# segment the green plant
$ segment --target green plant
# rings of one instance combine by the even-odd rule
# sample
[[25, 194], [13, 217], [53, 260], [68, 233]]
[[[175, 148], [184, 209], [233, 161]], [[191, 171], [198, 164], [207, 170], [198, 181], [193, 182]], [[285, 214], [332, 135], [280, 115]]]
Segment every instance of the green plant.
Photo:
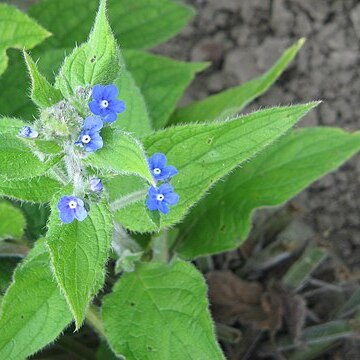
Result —
[[[243, 85], [182, 108], [176, 108], [176, 104], [196, 73], [206, 68], [204, 63], [189, 64], [150, 54], [144, 50], [173, 36], [193, 16], [192, 8], [167, 0], [109, 1], [109, 15], [114, 23], [114, 32], [123, 46], [119, 48], [106, 17], [106, 0], [101, 0], [95, 23], [86, 42], [69, 52], [75, 42], [85, 39], [97, 1], [46, 0], [34, 5], [28, 13], [49, 31], [25, 17], [30, 29], [21, 37], [33, 36], [30, 31], [40, 34], [36, 41], [26, 41], [17, 46], [32, 47], [51, 33], [52, 37], [33, 50], [32, 55], [11, 53], [9, 70], [1, 77], [0, 107], [7, 116], [0, 120], [0, 195], [8, 200], [1, 202], [3, 221], [0, 227], [2, 243], [0, 262], [5, 271], [1, 273], [2, 290], [7, 289], [2, 299], [0, 327], [7, 330], [0, 334], [0, 358], [21, 359], [34, 353], [53, 341], [74, 321], [78, 331], [85, 320], [107, 341], [115, 354], [131, 359], [224, 359], [216, 340], [213, 324], [209, 313], [205, 282], [201, 274], [188, 260], [237, 248], [248, 237], [252, 212], [257, 208], [283, 204], [319, 177], [336, 168], [360, 149], [360, 135], [332, 128], [291, 129], [319, 102], [266, 109], [242, 116], [236, 115], [251, 101], [263, 93], [275, 82], [303, 45], [304, 39], [287, 49], [275, 65], [264, 75]], [[25, 16], [7, 5], [0, 5], [0, 12], [4, 17], [4, 33], [10, 36], [5, 48], [19, 44], [11, 40], [13, 12], [20, 18]], [[162, 166], [150, 166], [154, 154], [165, 154], [169, 163], [177, 168], [165, 179], [155, 178]], [[107, 269], [117, 281], [110, 292], [102, 293]], [[27, 72], [30, 76], [32, 105], [28, 102], [26, 90]], [[9, 259], [9, 254], [25, 257], [19, 264]], [[167, 182], [171, 178], [172, 187], [162, 188], [158, 180]], [[47, 206], [40, 208], [26, 204], [49, 204], [51, 211], [49, 218]], [[117, 104], [110, 116], [100, 109], [111, 109], [112, 102]], [[169, 210], [155, 202], [164, 201], [171, 205]], [[9, 286], [9, 273], [17, 265]], [[1, 64], [6, 64], [6, 55], [3, 50]], [[117, 98], [116, 87], [120, 90], [121, 105]], [[97, 100], [99, 109], [88, 105]], [[24, 215], [28, 225], [24, 236]], [[64, 52], [69, 54], [60, 67]], [[60, 70], [52, 77], [59, 64]], [[32, 58], [41, 58], [37, 64]]]

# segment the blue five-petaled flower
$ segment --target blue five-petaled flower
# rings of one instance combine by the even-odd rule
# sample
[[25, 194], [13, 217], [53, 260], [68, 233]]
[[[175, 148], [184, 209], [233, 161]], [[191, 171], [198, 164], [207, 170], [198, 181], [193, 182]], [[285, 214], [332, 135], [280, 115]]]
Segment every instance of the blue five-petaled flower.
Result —
[[169, 209], [168, 205], [174, 205], [178, 203], [179, 197], [177, 193], [175, 193], [173, 188], [170, 184], [166, 183], [157, 187], [151, 186], [148, 192], [148, 197], [146, 202], [148, 209], [152, 211], [157, 210], [165, 214], [169, 213], [170, 209]]
[[148, 162], [150, 170], [153, 176], [156, 181], [161, 181], [168, 180], [179, 172], [178, 171], [174, 166], [168, 166], [167, 163], [167, 159], [165, 155], [161, 153], [155, 153], [153, 156], [148, 159]]
[[101, 116], [104, 122], [113, 122], [117, 119], [117, 115], [121, 113], [125, 110], [125, 103], [122, 101], [117, 99], [118, 93], [118, 88], [114, 85], [109, 85], [105, 86], [99, 85], [94, 85], [92, 92], [92, 96], [93, 100], [89, 103], [89, 107], [92, 113], [95, 115]]
[[103, 126], [103, 123], [101, 119], [97, 117], [89, 117], [85, 119], [82, 131], [77, 142], [76, 140], [75, 144], [84, 148], [88, 152], [93, 152], [103, 147], [103, 140], [100, 134], [100, 131]]
[[57, 206], [59, 211], [60, 218], [62, 222], [67, 224], [71, 223], [75, 219], [81, 221], [85, 220], [88, 214], [84, 206], [84, 201], [74, 196], [63, 196], [59, 201]]

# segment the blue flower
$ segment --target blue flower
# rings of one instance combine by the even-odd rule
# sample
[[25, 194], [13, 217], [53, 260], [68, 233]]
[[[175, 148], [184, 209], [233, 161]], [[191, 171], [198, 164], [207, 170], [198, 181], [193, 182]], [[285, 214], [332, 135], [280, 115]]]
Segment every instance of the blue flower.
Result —
[[174, 191], [173, 187], [169, 184], [166, 183], [157, 188], [152, 186], [151, 186], [148, 192], [148, 197], [146, 202], [148, 209], [152, 211], [157, 210], [165, 214], [169, 213], [169, 209], [168, 205], [176, 205], [179, 200], [179, 196]]
[[168, 180], [169, 179], [178, 173], [178, 170], [173, 166], [166, 166], [167, 160], [166, 156], [164, 154], [160, 153], [156, 153], [150, 158], [148, 160], [149, 167], [152, 174], [155, 180], [158, 181]]
[[75, 219], [82, 222], [86, 218], [88, 214], [84, 206], [84, 202], [80, 199], [74, 196], [63, 196], [59, 201], [57, 206], [60, 213], [60, 218], [62, 222], [67, 224], [72, 222]]
[[82, 131], [78, 140], [75, 144], [80, 146], [84, 148], [88, 152], [93, 152], [103, 147], [103, 140], [99, 132], [103, 126], [103, 123], [101, 119], [97, 117], [89, 117], [85, 119]]
[[99, 85], [95, 85], [92, 91], [93, 102], [92, 100], [89, 104], [89, 108], [93, 114], [101, 116], [104, 121], [109, 123], [113, 122], [117, 119], [117, 115], [121, 113], [125, 110], [125, 103], [122, 101], [117, 99], [118, 93], [118, 88], [114, 85], [109, 85], [105, 86]]
[[103, 190], [103, 185], [100, 179], [96, 178], [92, 178], [90, 181], [90, 187], [91, 191], [95, 192], [99, 192]]
[[29, 126], [25, 126], [20, 130], [19, 134], [20, 136], [25, 138], [29, 138], [34, 139], [32, 138], [37, 138], [39, 134], [38, 133], [36, 130], [31, 129], [31, 127]]

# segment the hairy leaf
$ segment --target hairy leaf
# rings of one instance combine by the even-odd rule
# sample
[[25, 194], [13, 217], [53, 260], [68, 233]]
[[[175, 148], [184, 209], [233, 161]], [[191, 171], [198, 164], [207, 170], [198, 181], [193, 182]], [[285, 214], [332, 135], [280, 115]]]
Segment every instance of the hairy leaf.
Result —
[[124, 227], [139, 232], [154, 232], [158, 230], [158, 225], [153, 218], [147, 209], [145, 202], [149, 185], [144, 179], [134, 176], [117, 176], [105, 182], [105, 187], [109, 194], [111, 203], [111, 207], [115, 214], [116, 220]]
[[7, 180], [0, 177], [0, 195], [10, 198], [20, 200], [38, 203], [45, 203], [50, 201], [55, 193], [61, 189], [62, 185], [56, 180], [46, 176], [40, 176], [27, 179], [17, 179]]
[[127, 69], [131, 72], [145, 99], [148, 107], [149, 114], [152, 120], [153, 126], [156, 130], [164, 127], [171, 114], [175, 109], [176, 104], [181, 98], [185, 90], [193, 79], [196, 73], [205, 69], [209, 65], [206, 63], [189, 63], [177, 61], [165, 57], [134, 50], [128, 50], [124, 52], [124, 58], [126, 63]]
[[88, 41], [73, 51], [65, 60], [55, 81], [55, 87], [61, 90], [62, 94], [66, 97], [73, 95], [77, 87], [86, 85], [107, 84], [112, 83], [117, 77], [121, 63], [120, 53], [110, 27], [107, 20], [106, 13], [106, 0], [101, 0], [93, 29], [90, 34]]
[[30, 56], [24, 51], [24, 58], [31, 78], [32, 86], [31, 93], [31, 97], [33, 101], [37, 106], [41, 108], [45, 108], [50, 107], [63, 99], [61, 92], [57, 89], [52, 86], [47, 80], [39, 71], [36, 65]]
[[42, 159], [41, 160], [32, 152], [27, 144], [31, 145], [31, 140], [24, 140], [19, 138], [18, 134], [21, 128], [25, 124], [14, 119], [2, 118], [4, 119], [0, 119], [0, 179], [22, 179], [35, 177], [43, 174], [61, 158], [56, 156]]
[[150, 182], [154, 182], [150, 172], [145, 154], [141, 144], [134, 138], [128, 134], [113, 128], [108, 127], [103, 129], [101, 133], [106, 146], [95, 153], [91, 154], [87, 159], [88, 164], [96, 168], [109, 170], [119, 174], [134, 174], [142, 177]]
[[49, 229], [46, 237], [48, 246], [50, 251], [51, 261], [55, 277], [68, 303], [75, 320], [78, 329], [84, 320], [88, 304], [101, 288], [103, 284], [105, 276], [105, 264], [107, 260], [111, 244], [112, 222], [112, 218], [107, 205], [103, 202], [98, 204], [91, 204], [88, 217], [82, 222], [75, 220], [70, 224], [60, 223], [56, 200], [53, 204], [52, 211], [48, 226]]
[[[188, 6], [172, 0], [110, 0], [108, 3], [110, 20], [113, 25], [115, 35], [120, 41], [122, 47], [127, 48], [148, 48], [165, 41], [180, 31], [194, 15], [193, 9]], [[47, 47], [72, 47], [77, 42], [85, 39], [91, 27], [93, 18], [98, 4], [98, 0], [43, 0], [31, 7], [29, 13], [55, 35], [45, 43]], [[60, 19], [66, 19], [67, 25], [66, 27]], [[81, 16], [79, 16], [79, 9], [81, 9]]]
[[360, 133], [351, 134], [335, 128], [309, 128], [296, 131], [281, 140], [226, 178], [224, 182], [218, 184], [208, 197], [203, 199], [191, 212], [185, 221], [180, 226], [182, 233], [178, 239], [177, 251], [183, 255], [191, 258], [203, 255], [226, 251], [239, 246], [241, 242], [245, 240], [249, 232], [251, 224], [250, 220], [252, 212], [259, 207], [280, 205], [293, 197], [318, 178], [335, 169], [354, 154], [360, 150]]
[[171, 124], [191, 122], [198, 122], [211, 121], [220, 119], [222, 120], [232, 116], [238, 113], [249, 103], [269, 89], [285, 70], [289, 64], [294, 58], [304, 43], [304, 39], [300, 39], [296, 44], [286, 50], [281, 57], [271, 69], [260, 77], [252, 80], [240, 86], [229, 89], [200, 101], [196, 102], [184, 107], [177, 109], [170, 121]]
[[102, 314], [104, 322], [105, 334], [114, 352], [129, 359], [149, 359], [163, 360], [168, 359], [181, 360], [185, 358], [192, 359], [224, 359], [215, 338], [214, 330], [208, 309], [208, 303], [206, 295], [206, 285], [200, 273], [191, 264], [178, 260], [169, 265], [154, 263], [140, 265], [134, 272], [125, 274], [116, 284], [112, 293], [106, 296], [103, 302]]
[[149, 117], [145, 101], [138, 87], [129, 71], [122, 69], [120, 75], [115, 83], [120, 91], [120, 95], [119, 98], [125, 102], [126, 110], [118, 116], [117, 121], [112, 125], [115, 127], [129, 132], [140, 137], [152, 132], [152, 127], [150, 117]]
[[195, 124], [170, 128], [144, 138], [144, 143], [149, 155], [158, 152], [165, 153], [168, 159], [168, 163], [177, 167], [179, 172], [172, 181], [175, 190], [180, 196], [180, 202], [172, 208], [169, 214], [161, 216], [161, 227], [169, 226], [180, 220], [187, 212], [206, 192], [212, 186], [221, 178], [234, 169], [238, 165], [251, 158], [286, 132], [303, 116], [318, 103], [310, 103], [310, 104], [276, 108], [260, 111], [226, 122], [211, 124]]
[[41, 42], [51, 34], [43, 28], [28, 16], [20, 11], [16, 8], [7, 4], [1, 3], [0, 6], [0, 32], [1, 36], [0, 43], [0, 75], [6, 70], [8, 63], [8, 59], [5, 51], [9, 48], [25, 49], [30, 49]]
[[4, 297], [2, 304], [2, 311], [0, 319], [0, 327], [3, 331], [0, 332], [0, 358], [10, 360], [24, 359], [56, 339], [63, 330], [71, 321], [71, 314], [64, 298], [63, 298], [50, 270], [49, 263], [49, 258], [44, 241], [39, 241], [25, 260], [16, 269], [13, 280]]
[[20, 209], [15, 207], [7, 201], [0, 201], [0, 240], [8, 238], [19, 238], [23, 236], [25, 225], [26, 225], [24, 216]]

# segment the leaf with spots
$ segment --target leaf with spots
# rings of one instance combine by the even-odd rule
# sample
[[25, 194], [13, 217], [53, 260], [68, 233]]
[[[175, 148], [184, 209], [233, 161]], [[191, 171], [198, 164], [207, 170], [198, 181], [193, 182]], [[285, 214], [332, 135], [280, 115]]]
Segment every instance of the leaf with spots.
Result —
[[38, 351], [49, 343], [54, 341], [71, 321], [71, 315], [66, 302], [59, 289], [54, 279], [50, 269], [49, 256], [44, 241], [39, 240], [36, 244], [34, 249], [30, 252], [26, 259], [16, 268], [12, 282], [5, 295], [2, 303], [0, 321], [0, 327], [3, 331], [0, 332], [0, 358], [10, 360], [24, 359]]
[[212, 321], [209, 313], [205, 282], [201, 274], [191, 264], [177, 260], [169, 264], [151, 263], [139, 265], [134, 272], [124, 274], [114, 287], [113, 292], [105, 297], [103, 301], [102, 314], [106, 337], [115, 354], [124, 356], [128, 359], [138, 360], [142, 359], [155, 360], [165, 360], [202, 359], [223, 360], [224, 357], [216, 341]]
[[[55, 278], [65, 297], [73, 315], [76, 323], [76, 328], [80, 327], [85, 317], [86, 311], [90, 302], [102, 287], [105, 277], [105, 266], [111, 246], [111, 237], [113, 224], [111, 215], [105, 200], [97, 204], [90, 204], [88, 217], [82, 222], [75, 220], [70, 224], [63, 224], [59, 219], [59, 215], [57, 207], [57, 203], [60, 197], [57, 197], [52, 205], [52, 213], [48, 225], [49, 230], [46, 236], [47, 244], [49, 248], [53, 270]], [[62, 195], [70, 195], [65, 193]]]

